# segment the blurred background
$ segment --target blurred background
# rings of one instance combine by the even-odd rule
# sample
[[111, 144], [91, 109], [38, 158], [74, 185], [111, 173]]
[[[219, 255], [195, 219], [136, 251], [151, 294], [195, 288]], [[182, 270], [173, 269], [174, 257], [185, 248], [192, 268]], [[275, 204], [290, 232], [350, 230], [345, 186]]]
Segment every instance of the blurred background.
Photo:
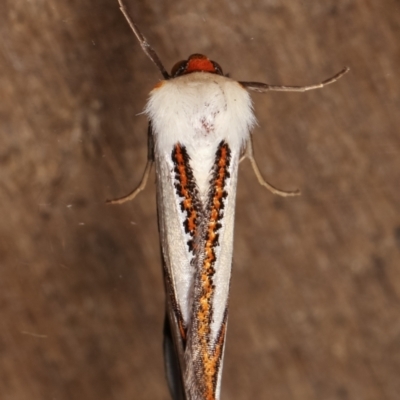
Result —
[[[167, 67], [195, 52], [205, 53], [235, 79], [292, 85], [314, 84], [349, 66], [352, 70], [339, 81], [321, 90], [304, 93], [252, 94], [259, 125], [254, 131], [256, 157], [264, 177], [280, 189], [302, 189], [302, 197], [281, 199], [259, 186], [247, 160], [240, 165], [229, 323], [221, 399], [316, 400], [398, 400], [400, 391], [400, 41], [400, 2], [395, 0], [306, 0], [218, 0], [190, 1], [126, 0], [127, 7]], [[0, 397], [6, 400], [169, 400], [163, 368], [162, 347], [164, 296], [157, 229], [154, 176], [135, 201], [119, 206], [105, 206], [105, 200], [125, 195], [139, 183], [147, 158], [146, 118], [142, 113], [149, 92], [161, 77], [158, 71], [142, 52], [120, 11], [116, 0], [60, 1], [1, 1], [0, 7]]]

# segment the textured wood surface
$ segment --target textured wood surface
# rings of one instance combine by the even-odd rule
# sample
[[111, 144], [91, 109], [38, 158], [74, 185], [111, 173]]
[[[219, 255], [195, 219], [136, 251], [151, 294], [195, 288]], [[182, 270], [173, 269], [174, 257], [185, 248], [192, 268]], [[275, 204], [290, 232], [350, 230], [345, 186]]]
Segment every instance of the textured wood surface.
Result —
[[[400, 111], [400, 3], [394, 0], [260, 1], [245, 0], [191, 1], [126, 0], [138, 23], [168, 68], [195, 51], [207, 54], [235, 78], [279, 84], [309, 84], [323, 80], [348, 65], [352, 71], [336, 84], [314, 92], [257, 94], [253, 95], [259, 126], [254, 132], [256, 156], [265, 178], [282, 189], [302, 189], [302, 197], [281, 199], [260, 188], [247, 161], [242, 163], [239, 179], [230, 315], [222, 392], [224, 400], [398, 400], [400, 391]], [[169, 399], [163, 370], [161, 345], [164, 299], [157, 232], [154, 179], [134, 202], [121, 206], [105, 206], [104, 199], [125, 195], [139, 182], [146, 160], [146, 118], [141, 114], [148, 93], [161, 76], [142, 52], [118, 8], [117, 1], [17, 1], [0, 3], [0, 219], [0, 397], [5, 400], [50, 400]]]

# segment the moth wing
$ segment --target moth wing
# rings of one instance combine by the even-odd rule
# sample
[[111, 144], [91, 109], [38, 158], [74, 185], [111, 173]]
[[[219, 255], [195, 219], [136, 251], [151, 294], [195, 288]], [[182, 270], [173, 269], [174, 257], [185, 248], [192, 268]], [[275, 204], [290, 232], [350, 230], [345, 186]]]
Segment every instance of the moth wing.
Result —
[[196, 259], [196, 273], [194, 282], [192, 316], [188, 330], [188, 340], [185, 353], [186, 368], [184, 376], [185, 387], [189, 388], [190, 398], [197, 400], [220, 398], [220, 391], [227, 324], [229, 291], [232, 263], [234, 222], [236, 189], [240, 148], [231, 147], [223, 140], [218, 147], [213, 167], [210, 172], [210, 188], [205, 213], [206, 217], [202, 224], [202, 233], [203, 239], [200, 243], [199, 255]]
[[185, 364], [184, 354], [186, 343], [187, 326], [189, 322], [192, 300], [192, 290], [194, 274], [194, 268], [192, 264], [193, 256], [188, 244], [190, 236], [185, 230], [185, 222], [186, 214], [182, 209], [182, 199], [177, 193], [176, 166], [171, 158], [172, 148], [170, 153], [156, 154], [157, 196], [157, 201], [160, 238], [164, 270], [164, 275], [167, 303], [167, 314], [169, 329], [164, 338], [164, 348], [166, 360], [167, 373], [171, 392], [181, 393], [182, 370]]

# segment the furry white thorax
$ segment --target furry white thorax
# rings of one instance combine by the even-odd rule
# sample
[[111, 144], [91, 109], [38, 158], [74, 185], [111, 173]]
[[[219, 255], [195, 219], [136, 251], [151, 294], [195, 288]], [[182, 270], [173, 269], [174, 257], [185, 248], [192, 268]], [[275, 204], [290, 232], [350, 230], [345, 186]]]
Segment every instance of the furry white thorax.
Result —
[[156, 154], [170, 158], [173, 147], [178, 143], [185, 146], [191, 159], [190, 163], [202, 198], [204, 199], [208, 192], [210, 171], [215, 160], [216, 149], [221, 141], [225, 140], [233, 151], [239, 152], [249, 137], [250, 130], [256, 121], [253, 113], [251, 99], [247, 91], [237, 82], [224, 76], [203, 72], [196, 72], [162, 82], [151, 92], [145, 111], [151, 121], [154, 134]]

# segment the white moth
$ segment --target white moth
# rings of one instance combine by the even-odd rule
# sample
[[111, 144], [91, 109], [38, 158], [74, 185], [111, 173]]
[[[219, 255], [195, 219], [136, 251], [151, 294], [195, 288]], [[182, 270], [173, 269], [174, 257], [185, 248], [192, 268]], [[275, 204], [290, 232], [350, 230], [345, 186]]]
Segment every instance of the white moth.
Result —
[[157, 55], [129, 16], [121, 0], [120, 7], [146, 54], [158, 67], [164, 78], [151, 92], [145, 111], [149, 119], [149, 158], [140, 186], [129, 195], [108, 203], [122, 203], [133, 198], [145, 187], [153, 162], [156, 166], [158, 215], [166, 293], [167, 312], [165, 328], [164, 348], [167, 377], [173, 398], [187, 400], [215, 400], [220, 398], [223, 358], [227, 325], [229, 287], [232, 260], [236, 186], [239, 162], [243, 156], [249, 158], [259, 182], [274, 193], [283, 196], [298, 195], [299, 191], [287, 192], [276, 189], [262, 178], [253, 156], [250, 132], [255, 122], [251, 99], [246, 89], [262, 92], [271, 90], [290, 91], [303, 91], [320, 88], [339, 79], [349, 68], [343, 70], [320, 84], [302, 87], [269, 85], [255, 82], [239, 82], [224, 76], [219, 65], [201, 54], [195, 54], [174, 66], [171, 75], [167, 73]]

